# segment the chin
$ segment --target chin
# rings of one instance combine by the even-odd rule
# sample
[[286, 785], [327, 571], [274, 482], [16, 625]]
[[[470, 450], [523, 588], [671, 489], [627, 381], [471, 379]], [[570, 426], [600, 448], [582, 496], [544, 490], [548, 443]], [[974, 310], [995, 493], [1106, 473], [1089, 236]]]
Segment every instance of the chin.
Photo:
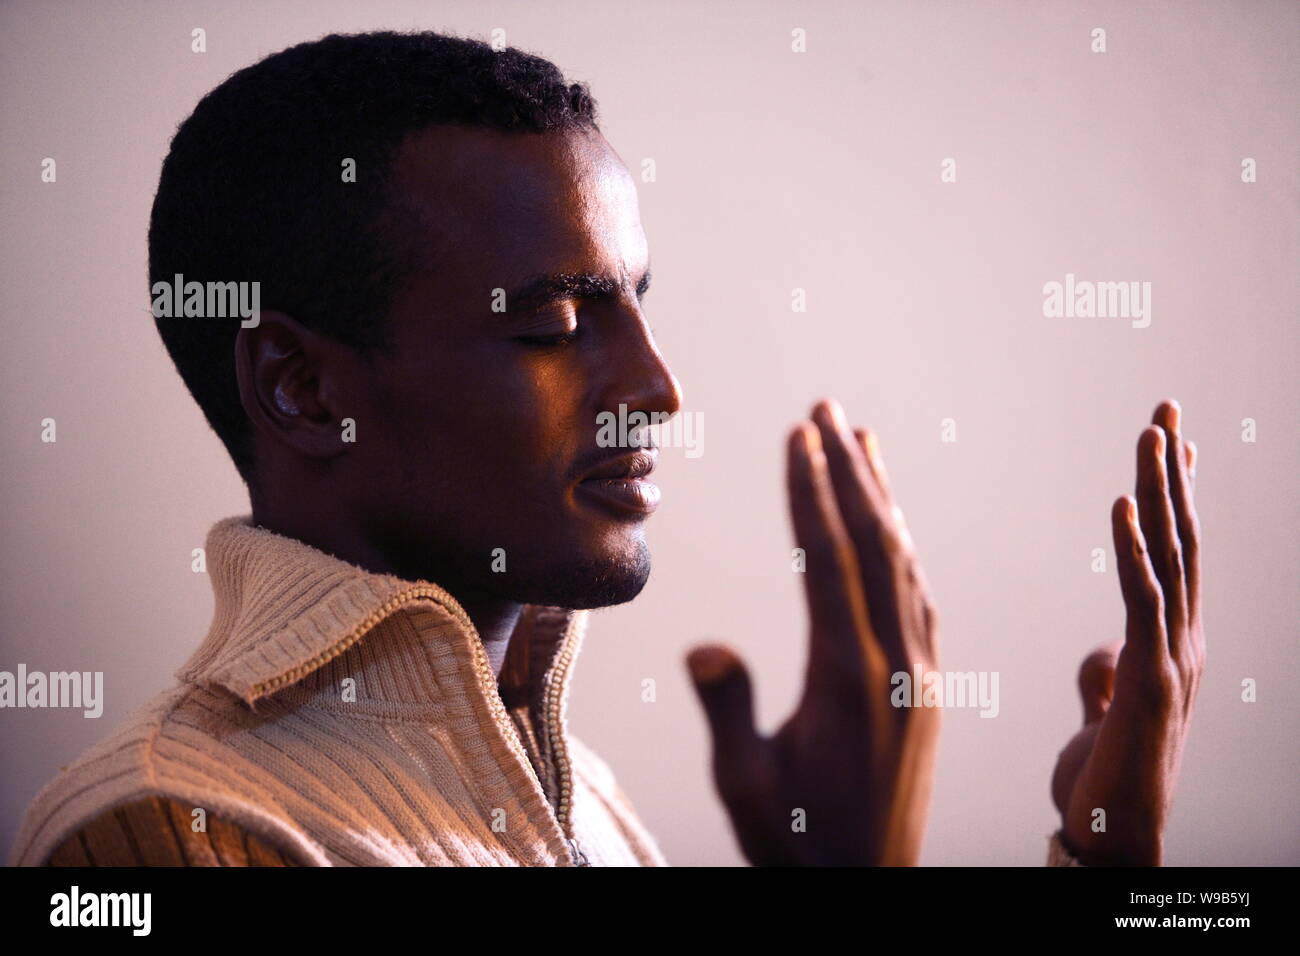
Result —
[[527, 595], [516, 599], [526, 603], [573, 609], [591, 609], [616, 605], [630, 601], [641, 592], [648, 580], [651, 568], [649, 550], [644, 540], [638, 539], [616, 554], [589, 555], [549, 568], [537, 585], [527, 590]]

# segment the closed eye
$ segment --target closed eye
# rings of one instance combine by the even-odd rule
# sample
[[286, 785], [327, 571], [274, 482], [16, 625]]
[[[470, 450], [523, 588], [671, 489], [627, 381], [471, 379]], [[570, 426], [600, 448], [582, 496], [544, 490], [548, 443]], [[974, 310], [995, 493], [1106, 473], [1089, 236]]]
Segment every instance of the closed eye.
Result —
[[526, 336], [516, 337], [516, 341], [537, 347], [556, 347], [566, 345], [572, 342], [578, 336], [578, 329], [564, 333], [541, 336]]

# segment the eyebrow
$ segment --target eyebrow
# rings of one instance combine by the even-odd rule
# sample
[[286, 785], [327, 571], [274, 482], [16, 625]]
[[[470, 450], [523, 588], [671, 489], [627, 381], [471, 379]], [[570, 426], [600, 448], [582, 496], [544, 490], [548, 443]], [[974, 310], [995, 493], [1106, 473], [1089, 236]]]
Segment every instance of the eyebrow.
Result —
[[[518, 314], [536, 311], [548, 305], [569, 299], [600, 300], [610, 300], [618, 298], [622, 284], [609, 276], [590, 273], [557, 273], [555, 274], [534, 276], [523, 283], [507, 297], [507, 309], [509, 314]], [[636, 287], [636, 294], [639, 300], [646, 292], [651, 284], [651, 273], [648, 267]]]

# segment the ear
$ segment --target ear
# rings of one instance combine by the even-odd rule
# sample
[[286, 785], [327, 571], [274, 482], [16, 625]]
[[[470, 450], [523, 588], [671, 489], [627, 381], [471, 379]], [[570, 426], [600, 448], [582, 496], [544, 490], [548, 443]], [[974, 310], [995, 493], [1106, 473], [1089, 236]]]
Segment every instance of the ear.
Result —
[[347, 347], [311, 330], [284, 313], [262, 311], [258, 325], [238, 330], [235, 346], [235, 364], [241, 403], [254, 428], [271, 440], [288, 447], [301, 456], [325, 462], [346, 452], [350, 446], [342, 440], [342, 420], [349, 414], [343, 407], [344, 383], [353, 355]]

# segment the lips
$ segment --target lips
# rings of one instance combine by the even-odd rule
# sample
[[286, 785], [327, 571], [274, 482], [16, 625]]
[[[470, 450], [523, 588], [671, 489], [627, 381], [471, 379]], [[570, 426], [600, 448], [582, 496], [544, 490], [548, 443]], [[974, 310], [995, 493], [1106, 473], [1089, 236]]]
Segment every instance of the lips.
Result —
[[593, 469], [583, 480], [624, 478], [631, 479], [639, 479], [648, 476], [654, 469], [658, 453], [656, 449], [650, 451], [642, 450], [612, 459]]
[[638, 451], [611, 459], [594, 468], [577, 486], [582, 498], [621, 518], [643, 518], [654, 512], [660, 502], [660, 489], [646, 479], [656, 465], [657, 449]]

